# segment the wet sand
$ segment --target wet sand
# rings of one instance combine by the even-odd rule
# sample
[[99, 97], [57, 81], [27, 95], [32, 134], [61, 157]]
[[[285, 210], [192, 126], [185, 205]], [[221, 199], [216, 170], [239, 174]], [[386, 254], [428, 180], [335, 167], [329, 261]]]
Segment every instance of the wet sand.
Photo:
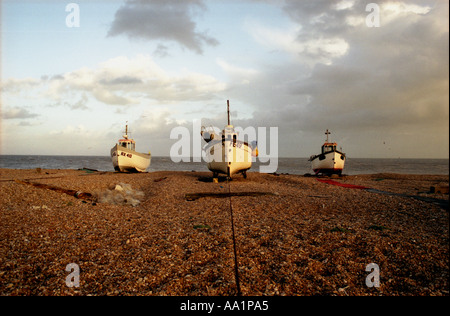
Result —
[[[247, 180], [238, 174], [229, 182], [213, 183], [209, 172], [158, 172], [138, 174], [125, 174], [84, 170], [24, 170], [0, 169], [0, 295], [238, 295], [251, 296], [270, 295], [449, 295], [449, 228], [448, 193], [430, 193], [430, 187], [448, 186], [449, 176], [384, 174], [348, 176], [332, 180], [338, 183], [359, 186], [359, 188], [345, 187], [319, 181], [316, 177], [249, 173]], [[80, 268], [79, 287], [68, 287], [66, 266], [73, 262]], [[373, 262], [379, 267], [380, 287], [368, 287], [365, 280], [371, 272], [365, 268]]]

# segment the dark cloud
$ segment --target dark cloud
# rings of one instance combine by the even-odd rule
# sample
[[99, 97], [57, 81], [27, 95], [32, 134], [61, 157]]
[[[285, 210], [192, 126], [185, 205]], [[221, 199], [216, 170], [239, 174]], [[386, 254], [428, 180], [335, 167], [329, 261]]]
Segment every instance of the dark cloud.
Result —
[[[304, 157], [311, 153], [311, 140], [322, 141], [324, 129], [330, 128], [335, 136], [347, 140], [342, 145], [351, 148], [353, 156], [367, 157], [380, 155], [376, 143], [383, 137], [398, 145], [396, 153], [381, 153], [388, 155], [412, 155], [426, 157], [430, 155], [430, 144], [445, 144], [440, 148], [436, 147], [435, 155], [444, 156], [448, 154], [449, 78], [448, 1], [377, 2], [381, 8], [381, 26], [376, 28], [366, 26], [365, 17], [370, 13], [365, 11], [366, 1], [347, 1], [349, 6], [345, 7], [345, 1], [314, 1], [286, 1], [284, 11], [299, 27], [295, 39], [301, 44], [316, 40], [325, 42], [330, 39], [342, 39], [348, 46], [347, 52], [324, 59], [320, 50], [299, 51], [297, 60], [281, 65], [267, 65], [264, 73], [245, 87], [231, 87], [230, 95], [254, 105], [256, 110], [250, 124], [257, 126], [279, 126], [281, 152], [288, 155], [295, 154], [292, 144], [301, 144]], [[302, 60], [314, 61], [306, 65]], [[371, 142], [375, 146], [366, 146]]]
[[153, 55], [158, 57], [163, 58], [170, 56], [170, 54], [168, 52], [168, 47], [164, 45], [160, 44], [159, 44], [153, 53]]
[[424, 16], [413, 13], [402, 13], [390, 23], [375, 29], [368, 28], [363, 25], [358, 28], [350, 29], [340, 35], [349, 43], [349, 51], [344, 57], [335, 60], [331, 65], [317, 65], [313, 70], [310, 77], [300, 82], [296, 88], [298, 94], [308, 94], [311, 98], [311, 107], [326, 108], [329, 117], [320, 119], [340, 121], [342, 126], [360, 125], [365, 126], [390, 126], [397, 128], [403, 125], [410, 128], [414, 125], [432, 124], [441, 120], [443, 114], [448, 111], [448, 31], [434, 22], [440, 8], [436, 8]]
[[133, 38], [149, 40], [174, 41], [183, 47], [193, 51], [199, 54], [203, 52], [203, 45], [215, 46], [219, 43], [216, 39], [208, 35], [206, 31], [202, 32], [197, 30], [197, 26], [193, 17], [206, 9], [201, 0], [178, 1], [174, 0], [160, 0], [144, 1], [132, 0], [126, 2], [116, 13], [115, 17], [107, 36], [115, 36], [123, 34]]
[[98, 82], [104, 85], [122, 85], [137, 84], [141, 84], [142, 82], [143, 81], [139, 78], [128, 76], [123, 76], [119, 77], [111, 79], [102, 79]]
[[363, 8], [359, 0], [350, 10], [336, 10], [337, 1], [322, 0], [306, 1], [287, 0], [285, 5], [284, 10], [289, 17], [295, 21], [300, 22], [303, 28], [303, 32], [299, 33], [299, 40], [303, 39], [309, 36], [324, 36], [324, 34], [331, 36], [340, 34], [348, 29], [349, 27], [346, 23], [342, 23], [345, 19], [352, 11], [357, 10], [364, 13], [365, 4]]

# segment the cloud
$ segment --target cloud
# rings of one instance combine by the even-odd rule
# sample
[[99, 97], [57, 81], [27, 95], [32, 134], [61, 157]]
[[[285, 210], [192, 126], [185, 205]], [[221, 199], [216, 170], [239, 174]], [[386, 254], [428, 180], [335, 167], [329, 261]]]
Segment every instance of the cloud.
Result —
[[201, 32], [197, 30], [197, 26], [193, 17], [206, 10], [202, 0], [179, 1], [173, 0], [154, 0], [150, 1], [138, 0], [129, 0], [116, 12], [114, 20], [108, 32], [108, 36], [126, 35], [133, 38], [149, 40], [172, 41], [187, 49], [191, 50], [202, 55], [204, 45], [215, 46], [219, 43], [216, 39], [208, 35], [206, 31]]
[[[2, 85], [2, 96], [10, 109], [25, 104], [35, 108], [25, 108], [29, 114], [39, 113], [52, 119], [60, 109], [40, 107], [50, 103], [77, 109], [88, 109], [93, 113], [111, 112], [110, 121], [123, 120], [126, 113], [141, 139], [139, 144], [166, 155], [171, 144], [166, 140], [172, 128], [179, 125], [189, 127], [192, 118], [201, 117], [220, 127], [226, 122], [223, 103], [230, 99], [233, 110], [239, 113], [232, 121], [235, 126], [279, 127], [280, 154], [306, 157], [319, 150], [326, 128], [332, 131], [332, 137], [353, 157], [380, 157], [380, 139], [388, 141], [392, 148], [391, 157], [448, 156], [449, 76], [448, 2], [431, 0], [375, 1], [380, 7], [380, 27], [371, 28], [366, 26], [366, 1], [359, 0], [269, 1], [248, 1], [233, 18], [234, 24], [222, 35], [225, 43], [233, 33], [233, 45], [228, 45], [223, 56], [212, 56], [214, 51], [199, 57], [186, 56], [185, 51], [201, 54], [207, 47], [216, 45], [218, 41], [204, 32], [199, 22], [206, 10], [205, 1], [133, 1], [127, 2], [118, 10], [109, 30], [109, 36], [126, 36], [134, 39], [154, 41], [153, 56], [165, 58], [164, 63], [170, 64], [171, 72], [148, 55], [148, 44], [141, 47], [145, 54], [134, 56], [120, 56], [106, 60], [94, 67], [75, 68], [69, 72], [45, 75], [40, 78], [6, 79]], [[63, 125], [94, 124], [86, 122], [87, 115], [80, 116], [77, 122], [67, 122]], [[169, 50], [177, 44], [185, 50], [176, 54]], [[83, 132], [75, 128], [61, 135], [61, 139], [72, 132]], [[134, 118], [146, 111], [148, 117]], [[209, 65], [208, 74], [199, 72]], [[95, 104], [120, 106], [107, 108]], [[16, 126], [17, 121], [11, 120], [7, 123]], [[269, 12], [260, 16], [254, 12]], [[185, 68], [175, 68], [184, 62]], [[8, 116], [21, 115], [10, 112]], [[250, 4], [257, 4], [257, 11]], [[62, 123], [57, 128], [62, 131]]]
[[164, 45], [160, 44], [158, 44], [158, 45], [153, 54], [153, 55], [158, 57], [163, 58], [170, 56], [169, 52], [168, 51], [168, 47]]
[[233, 82], [238, 80], [239, 84], [248, 84], [257, 77], [260, 73], [258, 70], [250, 68], [238, 67], [240, 66], [233, 65], [224, 60], [220, 58], [216, 58], [216, 62], [221, 68], [225, 73], [229, 75]]
[[88, 105], [87, 107], [88, 99], [86, 93], [83, 93], [81, 97], [78, 101], [74, 103], [64, 102], [65, 105], [69, 106], [70, 109], [74, 110], [79, 109], [84, 110], [88, 110]]
[[292, 57], [294, 61], [309, 65], [311, 67], [318, 63], [330, 64], [333, 59], [341, 57], [347, 53], [349, 46], [345, 39], [335, 35], [331, 36], [303, 36], [302, 26], [296, 26], [288, 28], [271, 27], [256, 21], [246, 21], [245, 26], [246, 31], [251, 35], [256, 42], [268, 48], [272, 51], [285, 53]]
[[382, 18], [384, 25], [376, 29], [364, 27], [349, 28], [340, 35], [346, 38], [350, 48], [346, 55], [334, 60], [330, 65], [316, 65], [308, 78], [299, 81], [293, 89], [294, 93], [310, 95], [311, 99], [309, 116], [316, 117], [316, 121], [338, 121], [342, 127], [349, 126], [389, 126], [394, 127], [430, 124], [441, 121], [443, 116], [448, 113], [448, 30], [435, 21], [441, 7], [430, 10], [427, 5], [419, 6], [405, 5], [396, 2], [394, 7], [392, 3], [384, 3], [392, 12], [396, 7], [397, 16], [386, 21]]
[[[436, 7], [432, 10], [428, 4], [406, 4], [398, 2], [382, 2], [382, 26], [376, 29], [365, 27], [342, 27], [345, 23], [348, 14], [356, 14], [355, 10], [361, 9], [362, 1], [356, 1], [345, 10], [331, 10], [328, 1], [312, 2], [291, 2], [287, 8], [290, 16], [302, 23], [304, 32], [317, 24], [317, 16], [330, 17], [331, 25], [327, 27], [322, 25], [314, 29], [315, 34], [326, 37], [330, 33], [336, 36], [334, 24], [339, 25], [339, 37], [345, 38], [350, 48], [346, 54], [333, 59], [329, 65], [317, 64], [313, 69], [309, 77], [303, 78], [291, 86], [293, 94], [305, 94], [311, 96], [310, 109], [326, 108], [330, 115], [341, 113], [347, 115], [353, 111], [370, 113], [366, 120], [370, 124], [378, 115], [392, 122], [400, 122], [415, 118], [420, 121], [425, 112], [437, 113], [435, 119], [443, 114], [444, 103], [448, 96], [448, 31], [445, 27], [445, 20], [438, 18], [444, 8]], [[383, 13], [389, 11], [390, 17], [387, 21], [383, 17]], [[302, 34], [298, 39], [303, 38], [307, 34]], [[441, 3], [445, 8], [448, 4]], [[347, 10], [347, 14], [340, 13]], [[305, 15], [307, 11], [311, 15]], [[396, 15], [392, 17], [393, 11]]]
[[3, 111], [2, 115], [3, 119], [23, 119], [34, 118], [40, 115], [33, 113], [28, 110], [24, 108], [14, 107], [11, 108], [7, 108], [7, 109]]
[[138, 78], [131, 76], [121, 76], [123, 77], [118, 77], [111, 79], [106, 79], [108, 78], [102, 79], [101, 79], [100, 83], [104, 85], [122, 85], [137, 84], [141, 84], [142, 82], [143, 81], [139, 78]]
[[[168, 72], [159, 66], [147, 55], [139, 55], [133, 58], [121, 56], [110, 59], [93, 68], [84, 67], [58, 76], [50, 79], [42, 79], [37, 83], [33, 83], [40, 87], [42, 95], [59, 103], [68, 105], [73, 109], [86, 109], [88, 105], [88, 99], [92, 98], [107, 105], [128, 105], [137, 104], [149, 99], [165, 103], [180, 101], [195, 101], [212, 99], [218, 93], [226, 89], [226, 84], [219, 81], [212, 76], [183, 69], [174, 74]], [[18, 90], [13, 83], [26, 84], [16, 80], [10, 80], [7, 91]], [[76, 93], [80, 94], [79, 101], [73, 103], [66, 100], [77, 98]]]
[[[294, 58], [286, 59], [265, 65], [264, 71], [252, 82], [251, 88], [234, 89], [233, 94], [254, 105], [255, 111], [249, 124], [279, 127], [280, 144], [289, 155], [293, 153], [292, 144], [303, 143], [304, 157], [311, 153], [306, 150], [312, 138], [321, 141], [323, 131], [328, 128], [336, 135], [345, 135], [352, 146], [354, 156], [366, 157], [378, 155], [376, 147], [367, 147], [367, 142], [377, 135], [389, 137], [403, 149], [408, 148], [408, 153], [397, 152], [398, 157], [413, 153], [425, 157], [429, 156], [429, 147], [415, 144], [415, 139], [423, 142], [448, 144], [449, 91], [448, 22], [448, 2], [424, 1], [380, 1], [381, 26], [377, 28], [368, 28], [365, 23], [366, 14], [364, 1], [293, 1], [287, 0], [282, 8], [293, 24], [288, 28], [272, 27], [263, 22], [247, 21], [245, 30], [262, 46], [281, 51]], [[434, 154], [442, 156], [448, 155], [448, 145], [437, 150]]]
[[1, 82], [1, 91], [4, 93], [11, 93], [18, 94], [22, 91], [27, 89], [31, 89], [39, 85], [40, 84], [40, 80], [33, 78], [24, 78], [22, 79], [10, 78]]
[[88, 137], [93, 134], [92, 133], [86, 129], [86, 127], [82, 125], [74, 126], [70, 125], [67, 125], [64, 129], [60, 130], [52, 130], [48, 133], [53, 136], [58, 135], [68, 135], [78, 137]]

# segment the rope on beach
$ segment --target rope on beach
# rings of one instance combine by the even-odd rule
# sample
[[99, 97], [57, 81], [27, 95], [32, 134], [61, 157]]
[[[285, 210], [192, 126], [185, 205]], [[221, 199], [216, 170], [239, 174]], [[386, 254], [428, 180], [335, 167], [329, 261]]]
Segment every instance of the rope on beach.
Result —
[[76, 198], [86, 200], [92, 200], [92, 194], [87, 192], [83, 192], [74, 190], [66, 189], [50, 185], [39, 183], [15, 179], [14, 181], [21, 184], [31, 185], [32, 186], [43, 189], [46, 189], [73, 196]]
[[234, 222], [233, 212], [232, 201], [231, 196], [232, 198], [231, 191], [231, 187], [227, 176], [227, 182], [229, 197], [230, 215], [231, 221], [232, 235], [233, 245], [234, 257], [235, 275], [235, 279], [237, 290], [237, 295], [239, 296], [243, 295], [241, 293], [239, 278], [239, 273], [237, 255], [237, 251], [235, 235]]
[[368, 189], [367, 187], [356, 185], [346, 183], [342, 183], [329, 179], [318, 179], [320, 178], [316, 179], [320, 182], [329, 184], [343, 187], [347, 188], [358, 189]]
[[445, 209], [449, 210], [449, 201], [447, 200], [440, 199], [428, 197], [398, 193], [383, 191], [363, 186], [355, 185], [344, 183], [339, 182], [327, 179], [316, 179], [320, 182], [347, 188], [360, 189], [368, 192], [387, 195], [394, 196], [398, 196], [408, 198], [412, 198], [426, 202], [435, 204]]

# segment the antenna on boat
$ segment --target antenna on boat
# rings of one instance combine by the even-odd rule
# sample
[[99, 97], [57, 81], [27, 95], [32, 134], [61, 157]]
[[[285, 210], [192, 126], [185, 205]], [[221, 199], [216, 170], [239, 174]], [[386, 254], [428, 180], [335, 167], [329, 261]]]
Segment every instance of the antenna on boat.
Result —
[[128, 121], [126, 121], [126, 125], [125, 134], [123, 135], [125, 139], [128, 139], [128, 124], [127, 126]]
[[227, 100], [227, 111], [228, 121], [228, 125], [230, 125], [230, 119], [229, 104], [229, 100]]
[[326, 139], [327, 144], [329, 142], [328, 137], [329, 134], [331, 134], [328, 130], [328, 128], [325, 133], [327, 138]]

